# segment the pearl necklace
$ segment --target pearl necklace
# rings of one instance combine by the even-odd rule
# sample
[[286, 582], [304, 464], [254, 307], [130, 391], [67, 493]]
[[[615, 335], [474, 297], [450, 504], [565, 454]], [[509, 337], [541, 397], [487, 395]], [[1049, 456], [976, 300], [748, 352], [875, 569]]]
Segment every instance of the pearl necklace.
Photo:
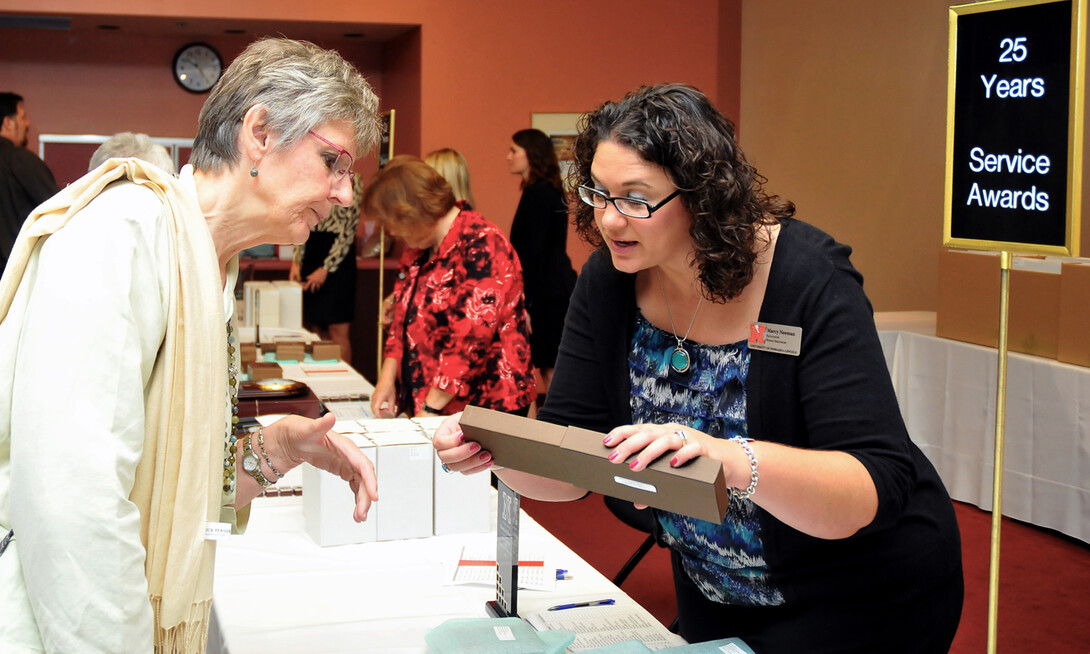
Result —
[[683, 337], [678, 337], [661, 277], [660, 271], [657, 267], [655, 270], [671, 326], [672, 334], [677, 343], [669, 357], [670, 365], [673, 370], [678, 373], [683, 373], [689, 370], [691, 362], [690, 355], [683, 345], [692, 329], [704, 298], [702, 293], [689, 325]]
[[236, 481], [236, 458], [238, 434], [237, 427], [239, 421], [238, 412], [238, 367], [235, 362], [235, 350], [233, 328], [229, 319], [226, 327], [227, 335], [228, 375], [228, 400], [231, 414], [225, 429], [223, 482], [223, 492], [229, 496], [234, 494]]

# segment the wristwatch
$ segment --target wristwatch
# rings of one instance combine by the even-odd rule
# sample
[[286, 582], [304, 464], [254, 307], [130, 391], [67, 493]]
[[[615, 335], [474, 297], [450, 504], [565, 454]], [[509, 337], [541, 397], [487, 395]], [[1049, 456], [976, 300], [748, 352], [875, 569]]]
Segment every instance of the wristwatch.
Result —
[[265, 477], [260, 468], [260, 460], [252, 448], [251, 437], [249, 434], [244, 440], [244, 452], [242, 460], [242, 468], [249, 474], [264, 488], [270, 487], [274, 484]]

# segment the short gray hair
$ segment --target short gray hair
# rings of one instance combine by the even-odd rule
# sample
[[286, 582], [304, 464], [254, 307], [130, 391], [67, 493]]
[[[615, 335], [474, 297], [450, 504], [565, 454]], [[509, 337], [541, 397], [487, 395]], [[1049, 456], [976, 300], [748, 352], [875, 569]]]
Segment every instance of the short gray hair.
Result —
[[136, 158], [153, 164], [171, 173], [176, 172], [173, 159], [165, 147], [154, 142], [147, 134], [127, 132], [121, 132], [111, 137], [100, 146], [91, 157], [88, 170], [93, 170], [110, 158]]
[[268, 107], [268, 127], [280, 140], [276, 148], [290, 147], [301, 139], [312, 129], [330, 120], [344, 120], [354, 129], [357, 156], [361, 157], [372, 150], [378, 141], [381, 129], [378, 114], [378, 98], [361, 74], [335, 51], [322, 49], [312, 43], [281, 38], [265, 38], [251, 44], [230, 65], [212, 90], [199, 115], [198, 130], [190, 160], [195, 169], [212, 172], [235, 165], [240, 157], [237, 138], [245, 113], [258, 104]]

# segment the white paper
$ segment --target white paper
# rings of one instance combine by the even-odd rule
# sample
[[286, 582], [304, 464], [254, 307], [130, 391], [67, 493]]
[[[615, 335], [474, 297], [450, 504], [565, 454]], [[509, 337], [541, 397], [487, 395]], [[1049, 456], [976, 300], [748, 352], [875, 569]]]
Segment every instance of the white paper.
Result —
[[640, 641], [653, 651], [685, 644], [681, 639], [663, 634], [661, 626], [636, 606], [612, 605], [535, 612], [525, 617], [537, 631], [556, 630], [567, 630], [576, 633], [575, 641], [568, 647], [567, 652], [584, 651], [633, 640]]
[[[495, 542], [487, 545], [467, 545], [463, 547], [458, 558], [447, 568], [454, 571], [448, 584], [476, 584], [496, 586]], [[524, 546], [520, 542], [520, 549], [518, 577], [518, 585], [520, 589], [551, 591], [556, 588], [555, 567], [551, 567], [545, 557], [542, 550]]]

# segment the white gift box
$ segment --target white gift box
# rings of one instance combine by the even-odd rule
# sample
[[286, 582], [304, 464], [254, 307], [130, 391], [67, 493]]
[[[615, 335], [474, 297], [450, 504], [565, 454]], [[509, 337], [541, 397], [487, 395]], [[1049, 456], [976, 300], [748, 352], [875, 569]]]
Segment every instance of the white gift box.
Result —
[[276, 280], [274, 284], [278, 292], [279, 316], [279, 328], [302, 330], [302, 286], [298, 282], [283, 280]]
[[[303, 501], [305, 530], [316, 543], [322, 547], [378, 541], [377, 518], [378, 503], [373, 503], [367, 520], [357, 524], [352, 517], [355, 506], [355, 497], [348, 483], [339, 477], [304, 463], [303, 467]], [[344, 434], [358, 445], [365, 456], [377, 467], [376, 445], [369, 439], [361, 434]]]
[[[448, 473], [443, 468], [436, 452], [433, 456], [434, 496], [433, 535], [461, 533], [481, 533], [491, 531], [491, 508], [490, 473], [463, 475], [459, 473]], [[448, 416], [425, 416], [411, 418], [418, 424], [429, 438]]]
[[253, 327], [258, 320], [261, 327], [270, 328], [278, 328], [280, 324], [280, 306], [279, 289], [275, 283], [267, 281], [246, 281], [243, 286], [243, 293], [245, 314], [242, 318], [241, 326]]
[[407, 538], [427, 537], [432, 535], [433, 489], [432, 471], [434, 454], [431, 443], [420, 430], [393, 432], [370, 432], [366, 435], [376, 446], [375, 466], [380, 498], [372, 510], [376, 521], [378, 540], [382, 541]]
[[433, 454], [434, 494], [434, 512], [433, 531], [434, 535], [461, 533], [481, 533], [491, 531], [491, 499], [490, 472], [467, 475], [455, 472], [451, 473], [444, 471], [437, 454]]

